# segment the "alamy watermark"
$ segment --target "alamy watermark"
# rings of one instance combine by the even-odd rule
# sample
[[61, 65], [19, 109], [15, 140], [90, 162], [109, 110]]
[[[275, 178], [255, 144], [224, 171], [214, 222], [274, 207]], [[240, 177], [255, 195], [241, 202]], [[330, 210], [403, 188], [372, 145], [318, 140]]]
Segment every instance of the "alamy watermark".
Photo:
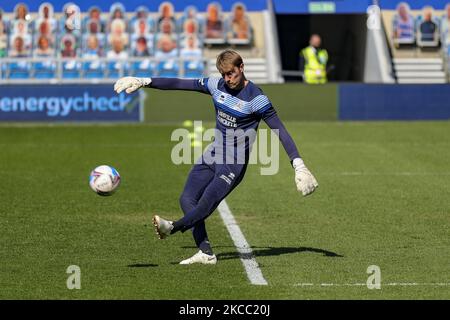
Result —
[[179, 142], [172, 148], [171, 157], [172, 162], [177, 165], [184, 164], [192, 164], [202, 156], [205, 164], [258, 164], [264, 166], [260, 170], [261, 175], [274, 175], [278, 173], [279, 169], [279, 133], [277, 129], [268, 130], [264, 129], [255, 130], [251, 128], [246, 130], [228, 128], [223, 132], [214, 128], [203, 130], [202, 121], [193, 121], [193, 132], [185, 128], [179, 128], [173, 131], [171, 135], [171, 141]]
[[380, 30], [381, 28], [381, 10], [379, 6], [377, 5], [370, 5], [367, 9], [368, 18], [367, 19], [366, 23], [368, 30]]
[[77, 289], [81, 289], [81, 270], [79, 266], [75, 265], [71, 265], [66, 269], [66, 273], [70, 276], [67, 278], [66, 285], [69, 290]]
[[71, 31], [76, 30], [80, 30], [81, 28], [81, 12], [80, 8], [76, 5], [72, 3], [69, 3], [69, 4], [65, 6], [64, 11], [65, 17], [66, 15], [65, 22], [65, 26], [67, 29]]
[[375, 265], [372, 265], [367, 268], [367, 273], [370, 274], [370, 275], [367, 280], [366, 284], [368, 289], [381, 289], [381, 270], [379, 266]]

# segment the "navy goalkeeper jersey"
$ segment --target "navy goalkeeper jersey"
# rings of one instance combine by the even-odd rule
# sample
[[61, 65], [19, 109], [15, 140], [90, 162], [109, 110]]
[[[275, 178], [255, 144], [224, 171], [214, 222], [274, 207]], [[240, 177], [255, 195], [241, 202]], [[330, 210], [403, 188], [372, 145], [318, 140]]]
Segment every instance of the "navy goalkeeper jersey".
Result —
[[214, 142], [210, 145], [205, 155], [211, 154], [215, 160], [224, 162], [228, 164], [237, 163], [242, 164], [247, 163], [251, 149], [260, 121], [264, 120], [270, 128], [276, 130], [290, 160], [300, 157], [294, 142], [279, 118], [269, 99], [253, 82], [249, 81], [242, 89], [234, 90], [228, 87], [223, 79], [219, 77], [211, 77], [198, 79], [153, 78], [150, 87], [165, 90], [185, 90], [196, 91], [211, 95], [215, 109], [217, 131]]
[[[253, 82], [249, 81], [242, 89], [236, 90], [230, 89], [225, 83], [224, 78], [214, 77], [198, 79], [199, 86], [201, 86], [205, 93], [209, 93], [212, 97], [216, 115], [216, 128], [219, 132], [217, 132], [214, 143], [211, 147], [214, 147], [213, 153], [216, 159], [221, 159], [228, 164], [235, 163], [243, 164], [247, 162], [256, 134], [260, 120], [264, 117], [268, 117], [274, 110], [268, 98], [263, 93]], [[220, 131], [221, 136], [217, 136]]]

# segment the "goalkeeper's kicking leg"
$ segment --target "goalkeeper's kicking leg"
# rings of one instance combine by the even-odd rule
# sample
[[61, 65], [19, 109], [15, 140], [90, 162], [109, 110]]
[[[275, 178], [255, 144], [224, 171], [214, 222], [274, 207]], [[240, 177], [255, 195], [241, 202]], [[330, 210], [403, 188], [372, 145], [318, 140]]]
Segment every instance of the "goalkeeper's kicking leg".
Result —
[[161, 240], [171, 234], [181, 231], [192, 229], [193, 234], [196, 244], [200, 251], [192, 257], [181, 262], [181, 264], [201, 263], [206, 264], [215, 264], [217, 260], [212, 251], [206, 231], [204, 220], [216, 209], [219, 204], [241, 181], [245, 171], [245, 166], [234, 167], [231, 171], [230, 166], [216, 165], [216, 171], [204, 164], [196, 164], [189, 175], [184, 191], [180, 199], [180, 204], [186, 216], [177, 221], [173, 222], [165, 220], [158, 216], [154, 216], [153, 223]]
[[[188, 177], [183, 191], [179, 199], [181, 208], [185, 215], [194, 209], [197, 205], [203, 193], [208, 185], [214, 177], [215, 172], [209, 165], [203, 164], [197, 164], [192, 169]], [[204, 219], [192, 227], [192, 233], [197, 247], [205, 254], [212, 256], [213, 252], [208, 239]]]

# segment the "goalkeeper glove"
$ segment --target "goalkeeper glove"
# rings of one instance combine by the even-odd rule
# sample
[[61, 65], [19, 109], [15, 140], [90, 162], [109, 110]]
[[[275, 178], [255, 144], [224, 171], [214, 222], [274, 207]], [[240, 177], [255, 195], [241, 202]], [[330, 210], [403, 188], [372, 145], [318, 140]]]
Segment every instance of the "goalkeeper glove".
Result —
[[312, 193], [318, 186], [318, 184], [315, 178], [306, 166], [301, 158], [297, 158], [293, 160], [292, 164], [294, 168], [295, 172], [295, 181], [297, 188], [297, 190], [303, 194], [304, 197]]
[[118, 80], [117, 81], [114, 86], [114, 90], [118, 93], [120, 93], [124, 90], [129, 94], [139, 89], [140, 88], [148, 85], [151, 84], [152, 80], [151, 78], [147, 78], [127, 77], [123, 77]]

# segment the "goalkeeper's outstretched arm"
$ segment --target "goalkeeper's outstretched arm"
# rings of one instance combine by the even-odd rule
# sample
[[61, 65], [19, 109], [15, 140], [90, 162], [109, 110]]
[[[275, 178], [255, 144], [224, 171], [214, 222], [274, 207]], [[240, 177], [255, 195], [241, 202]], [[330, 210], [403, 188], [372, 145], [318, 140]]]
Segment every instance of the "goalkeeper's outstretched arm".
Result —
[[203, 92], [201, 93], [209, 94], [208, 88], [205, 84], [206, 79], [190, 79], [168, 78], [148, 78], [128, 77], [125, 77], [118, 79], [114, 86], [114, 90], [118, 93], [120, 93], [125, 90], [126, 93], [131, 93], [143, 87], [146, 87], [164, 90], [181, 90]]
[[265, 111], [262, 117], [267, 124], [271, 129], [275, 129], [284, 148], [290, 159], [295, 172], [294, 180], [298, 191], [306, 196], [314, 192], [314, 191], [318, 186], [318, 182], [310, 171], [306, 166], [303, 160], [300, 156], [297, 148], [292, 138], [282, 122], [279, 118], [274, 108], [272, 107]]

